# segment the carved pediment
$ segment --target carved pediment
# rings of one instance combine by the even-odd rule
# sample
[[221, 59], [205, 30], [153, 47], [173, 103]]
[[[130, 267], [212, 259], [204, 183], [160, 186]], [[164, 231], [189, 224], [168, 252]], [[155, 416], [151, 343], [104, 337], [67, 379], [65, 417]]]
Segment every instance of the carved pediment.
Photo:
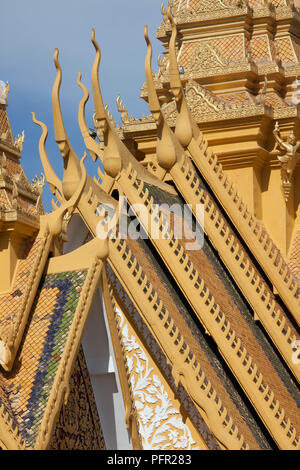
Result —
[[243, 6], [248, 2], [243, 2], [236, 0], [200, 0], [197, 4], [194, 9], [195, 14], [210, 11], [226, 10], [238, 7], [238, 5]]
[[173, 14], [177, 22], [190, 22], [201, 19], [203, 20], [212, 17], [218, 17], [222, 18], [224, 16], [239, 14], [243, 14], [249, 10], [248, 0], [200, 0], [193, 9], [189, 9], [188, 5], [184, 8], [176, 9], [176, 7], [173, 8]]

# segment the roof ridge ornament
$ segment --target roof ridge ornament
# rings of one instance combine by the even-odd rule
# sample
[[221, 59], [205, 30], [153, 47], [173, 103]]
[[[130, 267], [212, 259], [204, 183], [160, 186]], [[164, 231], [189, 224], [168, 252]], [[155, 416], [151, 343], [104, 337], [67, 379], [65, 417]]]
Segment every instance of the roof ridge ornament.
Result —
[[54, 57], [54, 63], [57, 71], [55, 80], [52, 91], [52, 100], [54, 124], [55, 138], [64, 161], [64, 170], [62, 183], [64, 196], [66, 199], [70, 198], [76, 189], [81, 178], [81, 172], [79, 160], [69, 141], [63, 122], [59, 97], [59, 93], [62, 79], [62, 72], [58, 57], [59, 52], [56, 47]]
[[149, 38], [147, 25], [144, 26], [144, 35], [147, 46], [147, 51], [145, 61], [145, 73], [148, 92], [148, 99], [149, 107], [157, 127], [157, 145], [156, 152], [159, 165], [166, 170], [169, 170], [175, 163], [177, 159], [176, 154], [176, 145], [173, 137], [168, 125], [167, 125], [163, 115], [153, 80], [151, 65], [152, 53], [152, 46]]
[[176, 121], [175, 132], [176, 137], [184, 148], [188, 147], [193, 135], [193, 127], [190, 113], [184, 94], [177, 63], [176, 52], [177, 28], [173, 17], [171, 13], [171, 8], [169, 2], [168, 11], [168, 17], [171, 24], [172, 31], [169, 43], [169, 66], [170, 88], [174, 96], [178, 113]]
[[48, 135], [48, 129], [46, 125], [42, 122], [37, 120], [34, 112], [32, 112], [32, 116], [33, 122], [41, 127], [42, 133], [39, 142], [39, 152], [41, 161], [46, 179], [49, 185], [52, 194], [56, 196], [59, 201], [61, 201], [63, 197], [62, 183], [56, 174], [51, 165], [46, 152], [45, 146]]
[[83, 92], [83, 96], [79, 104], [78, 109], [78, 121], [82, 136], [85, 144], [90, 153], [91, 156], [94, 162], [98, 159], [98, 153], [100, 153], [100, 148], [98, 144], [91, 136], [86, 122], [85, 113], [85, 107], [87, 102], [89, 98], [89, 92], [85, 85], [81, 82], [82, 75], [79, 71], [77, 78], [77, 83]]
[[119, 140], [112, 125], [111, 120], [104, 105], [101, 92], [99, 80], [99, 68], [101, 57], [101, 53], [100, 48], [95, 39], [95, 30], [92, 28], [91, 40], [94, 46], [96, 52], [96, 56], [92, 68], [92, 84], [95, 112], [95, 116], [94, 121], [97, 128], [99, 127], [103, 133], [104, 137], [104, 146], [103, 165], [105, 170], [108, 175], [114, 178], [118, 175], [122, 167], [122, 160], [119, 145]]

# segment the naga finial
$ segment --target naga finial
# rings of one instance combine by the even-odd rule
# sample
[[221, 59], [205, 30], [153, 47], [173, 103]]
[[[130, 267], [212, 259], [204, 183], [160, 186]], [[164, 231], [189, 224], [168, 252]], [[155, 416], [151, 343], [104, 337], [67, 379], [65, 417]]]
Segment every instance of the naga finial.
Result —
[[147, 51], [145, 61], [145, 72], [148, 91], [148, 97], [149, 107], [157, 126], [157, 145], [156, 150], [158, 162], [163, 169], [168, 170], [173, 166], [176, 161], [176, 151], [171, 132], [163, 116], [157, 94], [153, 78], [151, 66], [152, 52], [152, 47], [149, 38], [147, 25], [144, 26], [144, 35], [147, 46]]
[[92, 84], [95, 112], [94, 122], [96, 127], [102, 131], [104, 138], [104, 145], [103, 164], [105, 172], [111, 177], [115, 178], [121, 170], [122, 166], [122, 161], [120, 149], [120, 143], [115, 131], [114, 126], [111, 121], [112, 117], [110, 117], [104, 105], [101, 92], [99, 80], [99, 68], [101, 57], [101, 52], [98, 44], [95, 38], [95, 31], [93, 28], [91, 38], [96, 52], [96, 56], [92, 68]]
[[48, 130], [46, 125], [42, 122], [37, 120], [34, 112], [32, 112], [32, 118], [34, 123], [40, 126], [42, 130], [42, 134], [39, 141], [39, 152], [41, 161], [46, 179], [49, 185], [51, 192], [61, 201], [63, 193], [62, 190], [62, 182], [57, 176], [50, 163], [47, 155], [45, 146], [48, 134]]
[[88, 90], [81, 80], [81, 73], [78, 73], [77, 79], [77, 83], [83, 91], [83, 96], [79, 104], [78, 111], [78, 121], [84, 142], [86, 146], [89, 151], [93, 161], [97, 161], [98, 155], [100, 158], [102, 153], [100, 148], [96, 141], [91, 137], [89, 129], [86, 122], [85, 113], [85, 106], [89, 98], [89, 94]]
[[56, 76], [55, 81], [53, 85], [52, 92], [52, 97], [53, 113], [54, 125], [55, 139], [59, 146], [61, 142], [67, 142], [68, 140], [66, 132], [63, 121], [62, 116], [59, 97], [60, 88], [62, 80], [62, 72], [60, 64], [58, 60], [59, 51], [56, 47], [54, 55], [54, 62], [56, 69]]
[[123, 123], [123, 124], [128, 123], [129, 119], [128, 115], [128, 111], [125, 106], [120, 96], [120, 93], [119, 93], [116, 99], [117, 107], [118, 110], [121, 114], [121, 119]]
[[55, 138], [64, 161], [64, 168], [63, 181], [62, 183], [64, 196], [67, 200], [70, 198], [76, 189], [81, 177], [81, 171], [80, 162], [69, 141], [64, 125], [61, 111], [59, 95], [62, 78], [62, 72], [58, 57], [59, 51], [55, 48], [54, 61], [56, 69], [56, 77], [52, 91], [52, 100], [54, 124]]
[[145, 59], [145, 73], [148, 92], [148, 97], [149, 107], [152, 114], [156, 122], [157, 126], [159, 126], [162, 119], [162, 114], [159, 101], [157, 95], [153, 78], [151, 66], [152, 56], [152, 46], [148, 34], [148, 28], [146, 24], [144, 27], [144, 36], [147, 46], [147, 51]]
[[171, 7], [169, 3], [168, 12], [168, 17], [171, 23], [172, 31], [169, 43], [169, 65], [170, 87], [175, 99], [178, 114], [177, 115], [175, 130], [175, 134], [182, 146], [186, 148], [189, 144], [193, 136], [193, 127], [190, 114], [184, 94], [183, 88], [179, 73], [176, 52], [177, 28], [173, 17], [171, 13]]

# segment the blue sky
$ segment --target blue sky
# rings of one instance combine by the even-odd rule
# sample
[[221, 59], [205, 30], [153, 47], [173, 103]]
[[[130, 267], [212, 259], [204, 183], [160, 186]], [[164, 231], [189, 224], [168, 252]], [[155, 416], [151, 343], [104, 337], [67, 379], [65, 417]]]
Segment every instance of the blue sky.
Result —
[[[51, 98], [51, 91], [55, 76], [55, 68], [53, 62], [54, 49], [59, 47], [59, 57], [63, 73], [61, 92], [61, 104], [66, 129], [71, 142], [79, 157], [83, 155], [84, 147], [77, 121], [77, 108], [82, 95], [76, 81], [78, 72], [82, 72], [82, 80], [91, 92], [90, 72], [94, 57], [94, 49], [90, 41], [91, 29], [95, 28], [97, 41], [101, 47], [102, 57], [100, 68], [100, 81], [104, 100], [119, 123], [119, 115], [115, 102], [118, 92], [131, 115], [139, 117], [143, 114], [150, 114], [147, 105], [139, 96], [140, 89], [144, 81], [144, 60], [146, 49], [143, 33], [144, 24], [148, 24], [149, 34], [153, 47], [153, 70], [157, 70], [157, 56], [164, 49], [154, 35], [162, 19], [160, 11], [162, 0], [74, 0], [26, 0], [10, 0], [1, 4], [0, 55], [0, 80], [9, 81], [11, 90], [8, 96], [8, 112], [14, 136], [25, 130], [26, 136], [22, 156], [23, 167], [30, 180], [42, 171], [38, 151], [40, 128], [32, 123], [31, 112], [35, 112], [38, 119], [47, 123], [49, 133], [47, 148], [48, 155], [60, 178], [62, 174], [62, 160], [54, 140]], [[45, 187], [43, 199], [46, 210], [50, 210], [50, 191]], [[85, 162], [90, 175], [96, 174], [96, 166], [89, 157]], [[92, 126], [92, 98], [87, 107], [88, 126]]]

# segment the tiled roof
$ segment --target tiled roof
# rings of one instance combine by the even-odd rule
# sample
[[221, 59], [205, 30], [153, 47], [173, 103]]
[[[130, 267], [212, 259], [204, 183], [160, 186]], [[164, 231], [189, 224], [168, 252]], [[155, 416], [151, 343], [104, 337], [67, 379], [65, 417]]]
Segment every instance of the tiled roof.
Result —
[[[15, 180], [18, 191], [17, 200], [17, 207], [26, 211], [34, 211], [39, 194], [36, 189], [33, 188], [25, 174], [19, 159], [10, 156], [5, 154], [6, 157], [5, 162], [5, 176], [3, 176], [5, 183], [5, 190], [4, 187], [2, 197], [0, 194], [0, 209], [6, 209], [9, 205], [9, 201], [12, 202], [12, 189], [13, 183]], [[0, 153], [0, 168], [4, 163], [4, 155]], [[40, 207], [43, 212], [42, 202], [40, 200]]]
[[11, 372], [5, 372], [0, 375], [0, 388], [3, 394], [8, 394], [13, 416], [17, 422], [20, 433], [26, 444], [26, 448], [34, 448], [41, 423], [54, 380], [63, 352], [86, 275], [86, 270], [82, 271], [79, 270], [46, 275], [42, 280], [40, 285], [14, 366]]
[[184, 42], [178, 55], [178, 64], [181, 66], [186, 67], [202, 47], [209, 46], [211, 49], [211, 53], [212, 57], [215, 61], [217, 60], [214, 55], [214, 52], [220, 57], [226, 60], [233, 61], [237, 61], [243, 59], [245, 56], [243, 36], [239, 35], [234, 35], [232, 36], [227, 36], [220, 38], [208, 40], [202, 40], [194, 42]]
[[178, 65], [181, 66], [185, 67], [189, 62], [193, 56], [193, 55], [199, 44], [199, 42], [188, 42], [183, 44], [179, 54], [178, 57]]
[[259, 63], [271, 60], [270, 52], [268, 47], [269, 43], [267, 35], [262, 35], [264, 36], [257, 36], [251, 39], [251, 55], [252, 59]]
[[[227, 378], [222, 372], [222, 366], [219, 362], [213, 350], [207, 342], [205, 336], [194, 323], [189, 313], [176, 292], [166, 278], [163, 273], [156, 259], [152, 256], [143, 240], [133, 240], [129, 239], [128, 244], [135, 255], [139, 263], [141, 262], [146, 274], [159, 296], [165, 307], [171, 314], [174, 321], [183, 336], [186, 340], [216, 392], [218, 397], [222, 400], [223, 405], [228, 409], [230, 414], [238, 426], [240, 431], [244, 436], [251, 448], [256, 449], [260, 447], [251, 431], [251, 416], [245, 412], [246, 416], [242, 417], [240, 410], [242, 399], [234, 397], [234, 390]], [[206, 427], [203, 429], [203, 423], [202, 419], [195, 410], [189, 419], [199, 420], [197, 427], [199, 431], [203, 430], [204, 434], [202, 436], [210, 449], [215, 451], [218, 447], [214, 437]], [[127, 305], [126, 315], [132, 322], [134, 306], [131, 301], [119, 282], [114, 292], [117, 299], [123, 299], [122, 306]], [[148, 337], [152, 334], [144, 328], [143, 334]], [[108, 276], [112, 277], [111, 269]], [[151, 342], [155, 341], [153, 337]]]
[[9, 335], [10, 329], [14, 324], [16, 317], [20, 314], [19, 310], [22, 305], [23, 296], [27, 289], [28, 283], [28, 279], [32, 270], [42, 240], [38, 239], [33, 244], [31, 240], [27, 240], [23, 245], [23, 251], [17, 266], [13, 284], [10, 293], [0, 295], [0, 330], [2, 338], [6, 338], [7, 335]]
[[287, 107], [288, 105], [280, 95], [276, 92], [268, 92], [265, 97], [265, 104], [274, 107], [272, 108], [281, 107]]
[[249, 103], [249, 104], [253, 103], [253, 100], [248, 92], [236, 92], [234, 93], [226, 93], [218, 95], [218, 98], [220, 98], [224, 101], [229, 104], [234, 104]]
[[278, 51], [278, 57], [282, 62], [283, 64], [287, 64], [296, 63], [297, 61], [291, 42], [289, 38], [283, 38], [275, 41]]
[[[288, 375], [282, 367], [275, 354], [272, 348], [267, 347], [265, 338], [258, 326], [256, 325], [250, 312], [241, 295], [230, 279], [225, 268], [216, 256], [210, 242], [205, 238], [202, 250], [192, 250], [188, 252], [189, 257], [193, 264], [205, 281], [206, 285], [235, 331], [239, 337], [256, 364], [258, 368], [263, 374], [267, 383], [276, 391], [277, 397], [285, 410], [289, 410], [289, 416], [293, 419], [293, 423], [300, 431], [300, 416], [298, 409], [300, 402], [296, 403], [297, 390], [295, 386], [287, 387]], [[155, 190], [155, 194], [151, 192], [154, 199], [154, 203], [164, 203], [163, 196], [160, 191]], [[295, 329], [286, 316], [287, 325], [296, 333]], [[185, 239], [179, 242], [185, 247]], [[203, 187], [205, 188], [205, 184], [202, 180]]]
[[233, 35], [231, 36], [227, 36], [209, 41], [209, 44], [223, 57], [230, 60], [235, 61], [242, 59], [244, 56], [244, 43], [242, 35]]

